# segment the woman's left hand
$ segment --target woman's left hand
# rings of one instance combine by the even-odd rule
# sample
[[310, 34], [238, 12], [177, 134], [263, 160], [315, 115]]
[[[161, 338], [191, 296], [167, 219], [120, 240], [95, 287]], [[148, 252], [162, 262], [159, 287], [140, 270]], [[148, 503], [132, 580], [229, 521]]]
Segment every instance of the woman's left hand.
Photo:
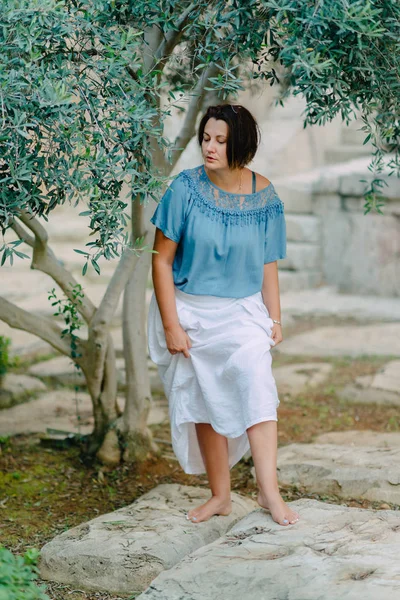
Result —
[[275, 343], [275, 346], [281, 342], [282, 342], [283, 338], [282, 331], [282, 326], [278, 324], [274, 323], [272, 329], [272, 331], [271, 336]]

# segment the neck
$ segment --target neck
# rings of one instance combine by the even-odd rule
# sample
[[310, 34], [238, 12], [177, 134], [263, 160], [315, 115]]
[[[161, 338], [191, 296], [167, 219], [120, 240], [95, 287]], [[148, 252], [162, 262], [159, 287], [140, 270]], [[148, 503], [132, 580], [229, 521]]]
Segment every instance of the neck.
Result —
[[205, 165], [205, 170], [210, 180], [216, 185], [224, 189], [229, 190], [229, 188], [234, 188], [236, 189], [239, 185], [243, 169], [238, 168], [234, 169], [225, 168], [223, 169], [208, 169]]

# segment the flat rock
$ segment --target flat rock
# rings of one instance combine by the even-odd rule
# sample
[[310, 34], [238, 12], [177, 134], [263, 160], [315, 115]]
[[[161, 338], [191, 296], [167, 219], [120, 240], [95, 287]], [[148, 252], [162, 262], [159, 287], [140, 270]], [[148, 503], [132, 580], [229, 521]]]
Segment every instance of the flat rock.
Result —
[[[35, 364], [29, 367], [28, 372], [33, 376], [45, 379], [49, 379], [54, 382], [64, 385], [73, 385], [84, 386], [86, 382], [81, 370], [76, 369], [70, 358], [65, 356], [59, 356], [52, 359]], [[154, 364], [149, 370], [150, 384], [152, 391], [163, 392], [163, 386], [157, 370]], [[117, 358], [116, 362], [118, 386], [123, 389], [126, 381], [125, 363], [123, 358]]]
[[10, 373], [5, 376], [3, 384], [0, 390], [0, 409], [4, 409], [19, 403], [26, 401], [29, 397], [38, 392], [42, 392], [47, 389], [45, 384], [37, 378], [18, 374]]
[[398, 512], [392, 510], [378, 511], [347, 507], [324, 503], [308, 498], [289, 503], [300, 515], [300, 520], [293, 526], [281, 526], [275, 523], [265, 511], [259, 510], [254, 511], [237, 523], [223, 537], [191, 553], [171, 569], [160, 574], [146, 591], [135, 600], [251, 600], [361, 600], [393, 600], [398, 597], [399, 583], [400, 524]]
[[[388, 502], [400, 505], [400, 447], [380, 447], [360, 446], [349, 448], [342, 445], [330, 444], [303, 444], [297, 443], [278, 448], [278, 476], [280, 484], [300, 486], [313, 493], [330, 493], [346, 499], [351, 498]], [[253, 477], [255, 473], [253, 466], [252, 471]]]
[[325, 285], [312, 289], [303, 289], [281, 293], [282, 316], [289, 315], [296, 317], [321, 316], [335, 316], [335, 318], [353, 318], [363, 324], [369, 321], [400, 322], [400, 299], [395, 297], [384, 297], [365, 294], [361, 295], [339, 293], [336, 286], [330, 285]]
[[56, 352], [51, 345], [39, 338], [27, 332], [9, 327], [5, 322], [0, 322], [0, 335], [4, 336], [11, 339], [11, 344], [9, 348], [9, 353], [11, 357], [17, 357], [23, 360], [30, 360], [35, 359], [41, 356]]
[[[29, 402], [0, 411], [0, 435], [12, 435], [45, 432], [49, 428], [75, 433], [87, 434], [92, 432], [94, 424], [92, 404], [89, 394], [78, 391], [76, 399], [74, 390], [63, 389], [49, 392]], [[168, 418], [168, 407], [156, 402], [151, 406], [148, 419], [148, 425], [161, 423]], [[117, 398], [118, 406], [123, 410], [126, 398]]]
[[[350, 402], [361, 403], [372, 403], [396, 406], [400, 406], [400, 389], [396, 391], [389, 389], [385, 389], [386, 379], [381, 373], [377, 375], [366, 375], [357, 377], [353, 383], [346, 384], [343, 388], [337, 390], [338, 397]], [[387, 381], [387, 388], [394, 387], [393, 383], [394, 379]], [[392, 361], [397, 363], [398, 361]]]
[[314, 443], [321, 444], [332, 444], [348, 446], [365, 446], [381, 448], [394, 448], [400, 447], [400, 433], [396, 432], [379, 432], [368, 430], [350, 430], [348, 431], [344, 431], [330, 432], [319, 435], [314, 439]]
[[365, 355], [389, 355], [400, 356], [400, 323], [383, 323], [374, 325], [356, 326], [331, 326], [323, 327], [291, 337], [278, 346], [277, 351], [291, 355], [322, 356], [350, 356], [354, 357]]
[[274, 377], [280, 394], [294, 395], [298, 394], [304, 389], [308, 387], [315, 387], [324, 382], [334, 367], [331, 363], [316, 362], [311, 363], [297, 363], [274, 368]]
[[70, 358], [66, 356], [58, 356], [47, 361], [40, 362], [29, 367], [28, 372], [32, 375], [43, 378], [49, 378], [55, 382], [67, 385], [85, 385], [85, 379], [81, 371], [76, 368]]
[[382, 390], [394, 392], [400, 395], [400, 360], [395, 360], [388, 363], [374, 375], [371, 384], [371, 388]]
[[40, 573], [43, 579], [64, 583], [83, 589], [132, 594], [144, 590], [159, 573], [172, 567], [188, 554], [220, 537], [234, 524], [257, 506], [253, 500], [232, 492], [233, 510], [229, 516], [217, 517], [200, 524], [189, 522], [185, 516], [187, 511], [210, 498], [210, 492], [206, 489], [175, 484], [163, 484], [146, 493], [132, 504], [108, 514], [103, 515], [63, 533], [45, 545], [41, 550]]

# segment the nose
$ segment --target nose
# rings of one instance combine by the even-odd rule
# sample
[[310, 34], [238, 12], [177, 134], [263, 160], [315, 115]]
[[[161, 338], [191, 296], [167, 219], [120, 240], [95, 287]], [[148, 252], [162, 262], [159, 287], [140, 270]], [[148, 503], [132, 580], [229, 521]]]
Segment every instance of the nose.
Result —
[[210, 140], [209, 139], [206, 143], [206, 147], [205, 148], [207, 153], [213, 154], [215, 151], [215, 145], [214, 141]]

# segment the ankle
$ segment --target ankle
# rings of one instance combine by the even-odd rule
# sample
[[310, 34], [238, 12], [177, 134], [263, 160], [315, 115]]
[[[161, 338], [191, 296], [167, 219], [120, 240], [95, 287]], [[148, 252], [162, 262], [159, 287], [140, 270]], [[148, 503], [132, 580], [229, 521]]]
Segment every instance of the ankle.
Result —
[[217, 493], [219, 494], [212, 493], [212, 499], [214, 499], [219, 501], [222, 503], [231, 503], [231, 496], [230, 491], [228, 494], [224, 493]]
[[267, 488], [259, 488], [258, 493], [262, 496], [267, 498], [270, 497], [276, 497], [278, 494], [280, 497], [280, 493], [279, 486], [277, 485], [272, 485], [274, 486], [270, 486]]

